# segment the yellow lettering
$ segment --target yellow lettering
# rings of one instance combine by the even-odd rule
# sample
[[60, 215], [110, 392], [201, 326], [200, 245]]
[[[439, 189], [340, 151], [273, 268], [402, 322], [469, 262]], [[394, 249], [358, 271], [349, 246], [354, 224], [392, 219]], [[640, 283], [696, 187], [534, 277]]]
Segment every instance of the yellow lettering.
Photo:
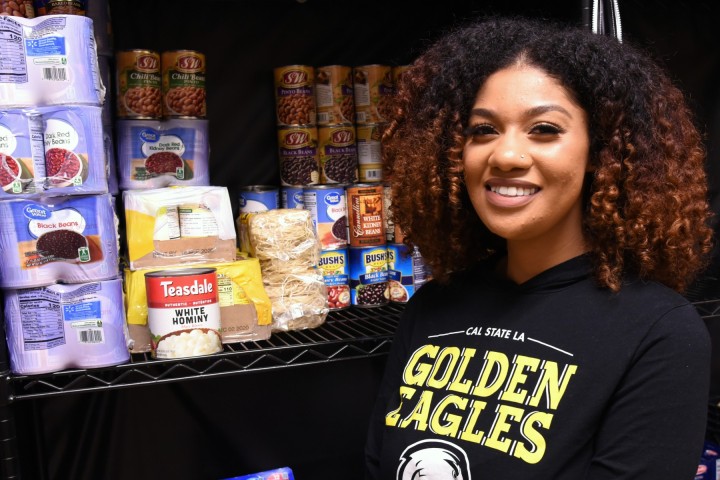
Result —
[[541, 460], [546, 450], [546, 443], [542, 434], [537, 431], [536, 427], [542, 427], [547, 430], [550, 426], [554, 415], [543, 412], [534, 411], [527, 415], [523, 420], [520, 427], [521, 432], [524, 438], [530, 443], [529, 447], [522, 443], [518, 442], [513, 455], [529, 464], [535, 464]]
[[[436, 360], [432, 371], [427, 381], [427, 386], [433, 388], [442, 389], [448, 384], [457, 363], [458, 358], [460, 355], [460, 351], [458, 347], [446, 347], [441, 351]], [[447, 358], [447, 364], [443, 370], [443, 365]]]
[[[488, 351], [485, 356], [486, 361], [483, 367], [477, 383], [472, 393], [474, 396], [485, 397], [491, 396], [494, 393], [501, 387], [507, 375], [509, 364], [507, 356], [498, 352]], [[494, 378], [490, 377], [494, 374]]]
[[404, 399], [412, 399], [416, 389], [405, 386], [401, 386], [399, 390], [400, 398], [400, 404], [396, 409], [391, 411], [387, 413], [385, 418], [385, 422], [387, 426], [396, 426], [400, 418], [399, 412], [402, 407]]
[[523, 389], [518, 389], [519, 385], [523, 385], [527, 381], [526, 369], [533, 372], [537, 371], [540, 360], [536, 358], [521, 356], [517, 356], [514, 360], [514, 365], [505, 390], [501, 396], [501, 400], [511, 402], [522, 404], [527, 394], [527, 390]]
[[559, 376], [557, 363], [548, 361], [541, 366], [542, 373], [532, 397], [527, 405], [537, 407], [545, 393], [547, 397], [546, 402], [547, 408], [553, 410], [557, 409], [559, 403], [565, 392], [571, 377], [577, 372], [577, 365], [566, 365], [563, 375]]
[[455, 437], [459, 429], [463, 418], [459, 415], [449, 413], [445, 410], [451, 406], [455, 406], [461, 410], [465, 409], [469, 400], [452, 394], [443, 398], [436, 407], [431, 416], [430, 429], [436, 434]]
[[484, 445], [491, 448], [507, 453], [511, 445], [512, 440], [502, 437], [502, 434], [507, 433], [511, 426], [507, 420], [516, 420], [521, 418], [523, 414], [523, 409], [516, 407], [505, 405], [498, 405], [497, 414]]
[[484, 431], [474, 431], [474, 428], [477, 422], [479, 416], [487, 404], [486, 402], [477, 400], [472, 400], [470, 414], [466, 423], [461, 433], [459, 438], [463, 440], [479, 444], [484, 436]]
[[461, 361], [456, 371], [456, 373], [448, 389], [449, 390], [459, 393], [467, 394], [472, 386], [472, 381], [468, 379], [462, 380], [468, 365], [476, 353], [475, 349], [469, 348], [471, 349], [463, 349], [461, 356]]
[[428, 425], [428, 421], [433, 394], [433, 391], [426, 390], [421, 393], [418, 403], [408, 417], [402, 420], [399, 425], [399, 428], [407, 428], [411, 423], [416, 422], [415, 430], [425, 431]]
[[420, 363], [423, 356], [427, 356], [431, 359], [435, 358], [439, 350], [439, 346], [428, 345], [424, 345], [414, 352], [404, 369], [403, 376], [404, 384], [422, 386], [425, 382], [431, 370], [432, 366], [426, 363]]

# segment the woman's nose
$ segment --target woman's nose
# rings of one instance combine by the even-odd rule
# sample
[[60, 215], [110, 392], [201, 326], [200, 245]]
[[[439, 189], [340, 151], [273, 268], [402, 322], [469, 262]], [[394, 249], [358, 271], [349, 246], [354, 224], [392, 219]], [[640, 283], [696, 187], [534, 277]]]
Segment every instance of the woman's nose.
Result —
[[504, 135], [495, 142], [495, 147], [489, 159], [489, 165], [504, 171], [509, 171], [515, 169], [527, 169], [532, 163], [531, 157], [525, 146], [525, 143], [511, 135]]

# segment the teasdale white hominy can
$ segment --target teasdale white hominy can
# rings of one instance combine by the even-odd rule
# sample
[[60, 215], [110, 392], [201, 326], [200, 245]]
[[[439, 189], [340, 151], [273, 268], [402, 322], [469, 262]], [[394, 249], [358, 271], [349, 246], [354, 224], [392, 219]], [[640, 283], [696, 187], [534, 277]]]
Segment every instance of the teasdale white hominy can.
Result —
[[175, 270], [164, 270], [146, 273], [145, 277], [148, 307], [148, 324], [152, 341], [152, 354], [154, 358], [180, 358], [207, 355], [222, 351], [220, 307], [218, 301], [217, 273], [215, 268], [188, 268]]

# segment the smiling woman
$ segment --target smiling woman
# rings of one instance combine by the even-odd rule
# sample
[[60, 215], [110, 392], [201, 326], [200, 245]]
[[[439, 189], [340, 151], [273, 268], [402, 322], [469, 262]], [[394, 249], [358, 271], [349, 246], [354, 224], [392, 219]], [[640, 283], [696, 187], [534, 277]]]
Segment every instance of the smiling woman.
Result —
[[450, 32], [425, 51], [402, 77], [383, 139], [385, 171], [392, 190], [391, 218], [402, 229], [408, 246], [418, 247], [437, 279], [422, 286], [409, 301], [390, 353], [365, 449], [368, 479], [408, 479], [407, 452], [413, 452], [413, 473], [433, 470], [450, 450], [461, 463], [458, 476], [436, 478], [569, 479], [690, 478], [695, 470], [705, 431], [710, 347], [707, 330], [694, 308], [680, 294], [706, 262], [711, 247], [703, 148], [682, 94], [650, 57], [627, 44], [580, 29], [538, 20], [491, 18]]

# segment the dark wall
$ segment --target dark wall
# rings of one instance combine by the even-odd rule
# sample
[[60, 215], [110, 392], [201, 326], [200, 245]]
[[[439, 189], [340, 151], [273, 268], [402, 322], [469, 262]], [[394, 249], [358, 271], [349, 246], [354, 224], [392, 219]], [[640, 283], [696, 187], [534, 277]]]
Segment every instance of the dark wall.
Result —
[[[121, 479], [169, 478], [215, 479], [287, 465], [295, 469], [298, 480], [359, 479], [365, 430], [384, 359], [367, 359], [189, 382], [20, 402], [15, 406], [26, 478]], [[110, 0], [116, 48], [146, 48], [160, 51], [181, 48], [195, 49], [207, 54], [212, 183], [233, 189], [246, 184], [278, 184], [272, 69], [285, 64], [405, 64], [444, 28], [475, 16], [490, 13], [516, 13], [546, 16], [581, 22], [581, 1], [535, 2], [493, 2], [450, 0], [432, 3], [368, 0], [349, 2], [334, 0], [266, 0], [142, 2], [138, 0]], [[715, 204], [718, 210], [720, 137], [720, 37], [717, 33], [718, 8], [714, 2], [654, 2], [652, 11], [645, 6], [648, 2], [619, 0], [625, 39], [648, 47], [666, 64], [681, 87], [688, 93], [702, 129], [708, 133], [709, 167]], [[702, 293], [719, 297], [720, 290]]]

